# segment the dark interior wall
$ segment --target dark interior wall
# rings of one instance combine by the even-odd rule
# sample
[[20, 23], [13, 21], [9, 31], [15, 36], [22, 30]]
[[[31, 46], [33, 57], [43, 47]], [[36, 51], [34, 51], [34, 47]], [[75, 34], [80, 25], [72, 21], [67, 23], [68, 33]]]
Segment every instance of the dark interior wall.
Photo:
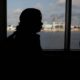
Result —
[[6, 16], [7, 18], [7, 13], [6, 15], [7, 11], [6, 12], [7, 7], [6, 0], [0, 0], [0, 40], [2, 40], [6, 39], [6, 34], [7, 30], [6, 32], [7, 19]]

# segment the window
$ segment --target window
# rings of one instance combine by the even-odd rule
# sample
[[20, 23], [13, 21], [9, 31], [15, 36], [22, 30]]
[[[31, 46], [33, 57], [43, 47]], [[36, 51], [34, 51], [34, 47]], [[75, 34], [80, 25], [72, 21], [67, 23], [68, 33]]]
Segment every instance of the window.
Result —
[[72, 0], [72, 18], [71, 31], [71, 49], [75, 49], [80, 50], [80, 1], [78, 0]]
[[7, 24], [8, 28], [7, 26], [8, 32], [8, 37], [12, 32], [13, 31], [14, 31], [16, 26], [18, 25], [19, 19], [19, 18], [21, 11], [25, 9], [25, 8], [29, 8], [32, 7], [37, 8], [41, 10], [43, 17], [43, 21], [42, 19], [43, 24], [43, 28], [41, 32], [39, 33], [41, 37], [41, 45], [43, 49], [64, 49], [64, 40], [65, 24], [65, 0], [23, 0], [25, 1], [21, 0], [17, 1], [19, 0], [7, 0]]
[[[67, 31], [70, 29], [65, 30], [65, 33], [67, 33], [63, 36], [66, 36], [63, 38], [65, 38], [64, 42], [65, 40], [64, 44], [65, 43], [64, 45], [65, 49], [70, 49], [69, 46], [70, 45], [71, 49], [76, 49], [80, 50], [79, 47], [79, 32], [78, 29], [79, 31], [79, 15], [78, 17], [79, 13], [79, 1], [77, 0], [76, 2], [73, 0], [72, 12], [72, 22], [71, 27], [72, 29], [71, 28], [72, 33], [71, 33], [71, 38], [70, 37], [69, 39], [70, 33], [69, 35], [70, 32]], [[1, 11], [0, 16], [0, 40], [4, 40], [6, 38], [6, 22], [9, 23], [9, 19], [6, 20], [6, 12], [8, 13], [9, 10], [7, 9], [7, 12], [6, 9], [6, 0], [1, 0], [0, 3], [1, 7], [0, 8]], [[66, 20], [65, 25], [69, 25], [67, 28], [70, 26], [70, 16], [71, 18], [70, 12], [71, 10], [67, 10], [70, 8], [71, 9], [71, 3], [70, 3], [72, 0], [66, 0], [66, 4], [67, 4], [66, 9], [66, 16], [64, 17], [68, 18]], [[65, 2], [64, 0], [60, 0], [60, 4], [61, 3]], [[8, 2], [12, 0], [7, 0], [7, 4], [9, 4]], [[69, 43], [70, 38], [71, 39], [71, 45], [70, 43]], [[78, 32], [72, 32], [74, 31], [72, 30], [78, 31]], [[11, 6], [8, 5], [7, 8], [8, 8]], [[10, 25], [8, 24], [7, 26], [11, 26], [11, 23]], [[74, 45], [77, 44], [78, 46], [78, 47]], [[72, 35], [77, 35], [75, 37]], [[10, 17], [9, 14], [8, 15], [8, 17]], [[12, 6], [11, 2], [10, 5]], [[75, 25], [72, 24], [75, 23]], [[59, 27], [62, 28], [62, 26]], [[75, 43], [76, 40], [77, 43]], [[77, 18], [76, 16], [77, 13]], [[75, 12], [76, 10], [76, 14]], [[77, 24], [78, 26], [76, 26]], [[12, 31], [12, 28], [11, 29]]]

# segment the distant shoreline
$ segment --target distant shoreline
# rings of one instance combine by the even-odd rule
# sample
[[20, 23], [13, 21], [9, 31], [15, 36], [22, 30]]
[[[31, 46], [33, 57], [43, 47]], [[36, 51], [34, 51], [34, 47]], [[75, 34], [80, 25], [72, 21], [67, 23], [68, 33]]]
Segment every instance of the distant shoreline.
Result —
[[[41, 32], [65, 32], [65, 30], [60, 31], [58, 30], [54, 31], [46, 30], [41, 30]], [[71, 32], [80, 32], [80, 30], [71, 30]]]
[[[45, 29], [47, 30], [41, 30], [41, 32], [65, 32], [65, 30], [61, 29], [51, 30]], [[80, 30], [78, 29], [71, 29], [71, 32], [80, 32]], [[15, 30], [7, 30], [7, 32], [13, 32], [17, 30]]]

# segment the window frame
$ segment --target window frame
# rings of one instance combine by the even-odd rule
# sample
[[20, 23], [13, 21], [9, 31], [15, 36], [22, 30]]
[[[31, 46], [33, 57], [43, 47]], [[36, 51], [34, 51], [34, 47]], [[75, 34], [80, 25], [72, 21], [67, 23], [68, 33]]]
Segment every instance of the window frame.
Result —
[[64, 46], [64, 50], [69, 51], [70, 51], [70, 45], [71, 33], [71, 23], [72, 11], [72, 0], [66, 0], [66, 1], [65, 5], [66, 3], [65, 8], [65, 34], [64, 38], [65, 38]]

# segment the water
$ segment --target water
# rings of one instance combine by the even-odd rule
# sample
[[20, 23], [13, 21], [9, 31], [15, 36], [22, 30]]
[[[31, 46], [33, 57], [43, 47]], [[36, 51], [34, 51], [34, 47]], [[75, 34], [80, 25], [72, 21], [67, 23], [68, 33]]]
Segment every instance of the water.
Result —
[[[41, 44], [43, 49], [64, 49], [64, 32], [42, 32], [40, 33], [41, 37]], [[80, 37], [80, 32], [72, 32], [71, 35], [71, 49], [80, 49], [79, 42], [80, 42], [80, 38], [79, 35]]]
[[[64, 49], [64, 32], [40, 32], [39, 35], [40, 33], [41, 47], [44, 49]], [[80, 39], [79, 35], [80, 37], [80, 32], [72, 32], [71, 35], [71, 49], [80, 49], [79, 43]], [[12, 32], [8, 32], [7, 36], [8, 34], [8, 37], [11, 33]]]

